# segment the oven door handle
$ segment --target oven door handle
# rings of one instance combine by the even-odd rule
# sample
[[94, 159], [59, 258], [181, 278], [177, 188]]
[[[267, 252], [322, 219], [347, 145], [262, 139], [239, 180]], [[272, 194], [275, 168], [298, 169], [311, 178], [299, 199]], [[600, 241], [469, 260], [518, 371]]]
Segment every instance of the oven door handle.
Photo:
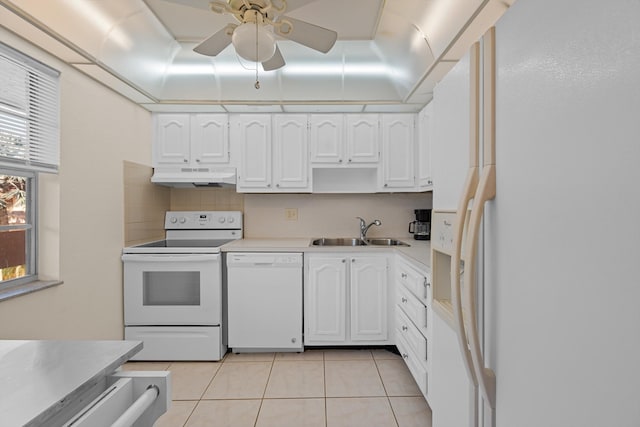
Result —
[[122, 255], [122, 262], [200, 262], [219, 261], [220, 255], [218, 254], [126, 254]]

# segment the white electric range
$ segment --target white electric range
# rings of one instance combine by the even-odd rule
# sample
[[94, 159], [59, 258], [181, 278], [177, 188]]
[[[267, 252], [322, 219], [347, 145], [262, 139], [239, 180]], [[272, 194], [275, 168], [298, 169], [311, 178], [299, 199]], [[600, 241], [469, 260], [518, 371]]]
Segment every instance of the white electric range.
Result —
[[124, 309], [125, 339], [143, 340], [143, 349], [132, 360], [220, 360], [226, 352], [226, 334], [224, 330], [223, 308], [222, 264], [220, 246], [228, 242], [242, 238], [243, 230], [242, 213], [238, 211], [168, 211], [165, 216], [166, 239], [125, 248], [122, 257], [124, 265]]

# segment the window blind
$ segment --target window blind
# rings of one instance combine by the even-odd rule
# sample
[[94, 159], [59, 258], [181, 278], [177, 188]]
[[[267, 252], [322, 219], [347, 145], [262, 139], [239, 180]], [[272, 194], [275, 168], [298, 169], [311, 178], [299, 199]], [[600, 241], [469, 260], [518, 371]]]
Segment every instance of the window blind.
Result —
[[33, 171], [57, 172], [59, 164], [59, 72], [27, 56], [0, 42], [0, 106], [0, 166], [19, 167]]

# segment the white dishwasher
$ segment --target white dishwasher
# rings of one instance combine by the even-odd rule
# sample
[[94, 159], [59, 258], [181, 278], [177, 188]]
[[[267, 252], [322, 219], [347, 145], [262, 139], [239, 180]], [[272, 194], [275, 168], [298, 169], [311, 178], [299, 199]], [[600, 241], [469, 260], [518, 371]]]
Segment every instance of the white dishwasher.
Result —
[[302, 335], [303, 325], [302, 309], [303, 305], [303, 253], [276, 253], [272, 252], [248, 253], [227, 253], [227, 291], [228, 313], [228, 345], [234, 353], [247, 352], [288, 351], [303, 351]]

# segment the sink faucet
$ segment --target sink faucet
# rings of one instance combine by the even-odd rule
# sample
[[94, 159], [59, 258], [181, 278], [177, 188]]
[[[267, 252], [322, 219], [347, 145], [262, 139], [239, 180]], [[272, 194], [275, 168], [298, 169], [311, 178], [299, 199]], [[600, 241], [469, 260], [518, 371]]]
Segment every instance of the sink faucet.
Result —
[[368, 225], [366, 225], [366, 221], [362, 218], [360, 217], [356, 217], [360, 222], [360, 237], [361, 241], [366, 239], [366, 234], [370, 227], [374, 225], [379, 226], [382, 224], [380, 220], [377, 219]]

